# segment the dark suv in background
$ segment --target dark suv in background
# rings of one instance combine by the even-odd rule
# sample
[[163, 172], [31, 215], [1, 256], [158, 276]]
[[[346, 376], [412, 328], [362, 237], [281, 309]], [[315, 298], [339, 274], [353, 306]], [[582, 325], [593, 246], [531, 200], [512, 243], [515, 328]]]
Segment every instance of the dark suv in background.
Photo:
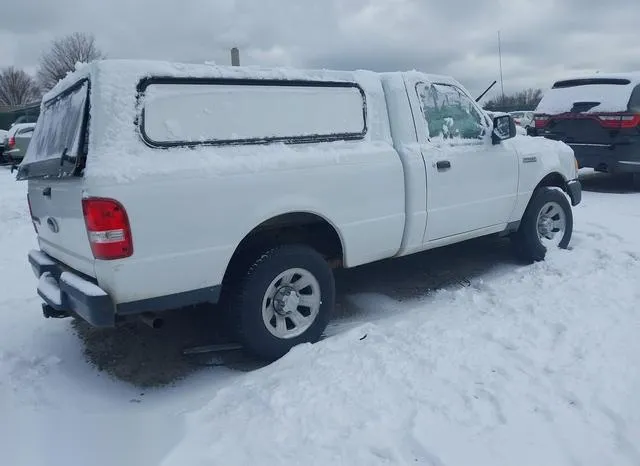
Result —
[[534, 113], [534, 125], [528, 133], [564, 142], [573, 148], [577, 160], [581, 168], [586, 167], [613, 174], [628, 173], [633, 176], [634, 187], [640, 190], [640, 73], [606, 75], [597, 74], [592, 77], [557, 81], [544, 96]]

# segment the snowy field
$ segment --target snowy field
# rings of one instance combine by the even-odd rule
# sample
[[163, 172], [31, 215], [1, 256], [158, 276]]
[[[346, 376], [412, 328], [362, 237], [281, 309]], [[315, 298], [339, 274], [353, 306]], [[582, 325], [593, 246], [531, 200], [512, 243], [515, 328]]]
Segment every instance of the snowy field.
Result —
[[339, 273], [339, 315], [330, 337], [318, 344], [299, 347], [273, 365], [257, 368], [246, 362], [205, 367], [178, 355], [185, 342], [183, 323], [153, 335], [149, 329], [96, 332], [65, 320], [46, 320], [41, 316], [35, 281], [25, 256], [36, 243], [27, 212], [25, 185], [14, 182], [8, 170], [0, 169], [0, 460], [2, 466], [81, 466], [386, 465], [477, 466], [640, 465], [640, 195], [628, 192], [614, 179], [588, 176], [583, 202], [576, 210], [572, 250], [553, 253], [545, 263], [524, 267], [512, 261], [505, 241], [481, 240], [409, 258]]

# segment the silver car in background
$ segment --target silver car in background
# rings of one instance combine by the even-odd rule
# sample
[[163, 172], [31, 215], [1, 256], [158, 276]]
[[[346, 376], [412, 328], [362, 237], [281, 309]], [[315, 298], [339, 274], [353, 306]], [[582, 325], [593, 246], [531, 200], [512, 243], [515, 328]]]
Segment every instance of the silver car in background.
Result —
[[36, 123], [23, 123], [13, 125], [5, 136], [4, 143], [4, 148], [3, 159], [7, 162], [16, 164], [21, 162], [25, 155], [33, 133]]

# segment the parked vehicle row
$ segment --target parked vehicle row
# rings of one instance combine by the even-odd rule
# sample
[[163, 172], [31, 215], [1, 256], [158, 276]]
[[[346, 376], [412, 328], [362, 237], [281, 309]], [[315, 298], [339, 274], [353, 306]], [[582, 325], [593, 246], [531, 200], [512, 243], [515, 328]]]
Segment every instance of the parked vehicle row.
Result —
[[19, 166], [18, 179], [28, 181], [28, 201], [40, 248], [27, 256], [38, 278], [45, 317], [80, 317], [95, 326], [114, 326], [136, 317], [156, 323], [164, 310], [204, 303], [217, 303], [228, 313], [245, 348], [265, 359], [277, 359], [296, 344], [319, 340], [330, 318], [335, 298], [333, 267], [349, 268], [388, 258], [398, 257], [486, 235], [511, 236], [518, 256], [528, 261], [543, 260], [548, 248], [567, 248], [573, 229], [572, 206], [582, 201], [574, 152], [564, 143], [538, 138], [515, 138], [516, 128], [511, 115], [488, 116], [458, 82], [449, 77], [412, 72], [394, 73], [270, 70], [109, 60], [96, 62], [68, 76], [46, 95], [25, 161]]

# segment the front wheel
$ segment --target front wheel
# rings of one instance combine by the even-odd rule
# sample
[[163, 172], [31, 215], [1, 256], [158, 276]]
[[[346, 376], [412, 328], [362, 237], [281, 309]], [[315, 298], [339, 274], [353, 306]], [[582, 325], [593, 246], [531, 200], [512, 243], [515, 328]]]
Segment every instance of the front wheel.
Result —
[[522, 219], [519, 229], [512, 238], [517, 256], [525, 262], [543, 261], [549, 248], [554, 248], [566, 249], [571, 239], [573, 228], [573, 219], [571, 207], [565, 195], [557, 189], [542, 187], [535, 191]]
[[271, 361], [281, 357], [298, 344], [318, 341], [327, 325], [335, 303], [335, 286], [332, 271], [324, 258], [316, 250], [304, 245], [283, 245], [271, 249], [262, 255], [249, 269], [244, 276], [236, 285], [235, 296], [230, 311], [236, 321], [242, 345], [257, 358]]

